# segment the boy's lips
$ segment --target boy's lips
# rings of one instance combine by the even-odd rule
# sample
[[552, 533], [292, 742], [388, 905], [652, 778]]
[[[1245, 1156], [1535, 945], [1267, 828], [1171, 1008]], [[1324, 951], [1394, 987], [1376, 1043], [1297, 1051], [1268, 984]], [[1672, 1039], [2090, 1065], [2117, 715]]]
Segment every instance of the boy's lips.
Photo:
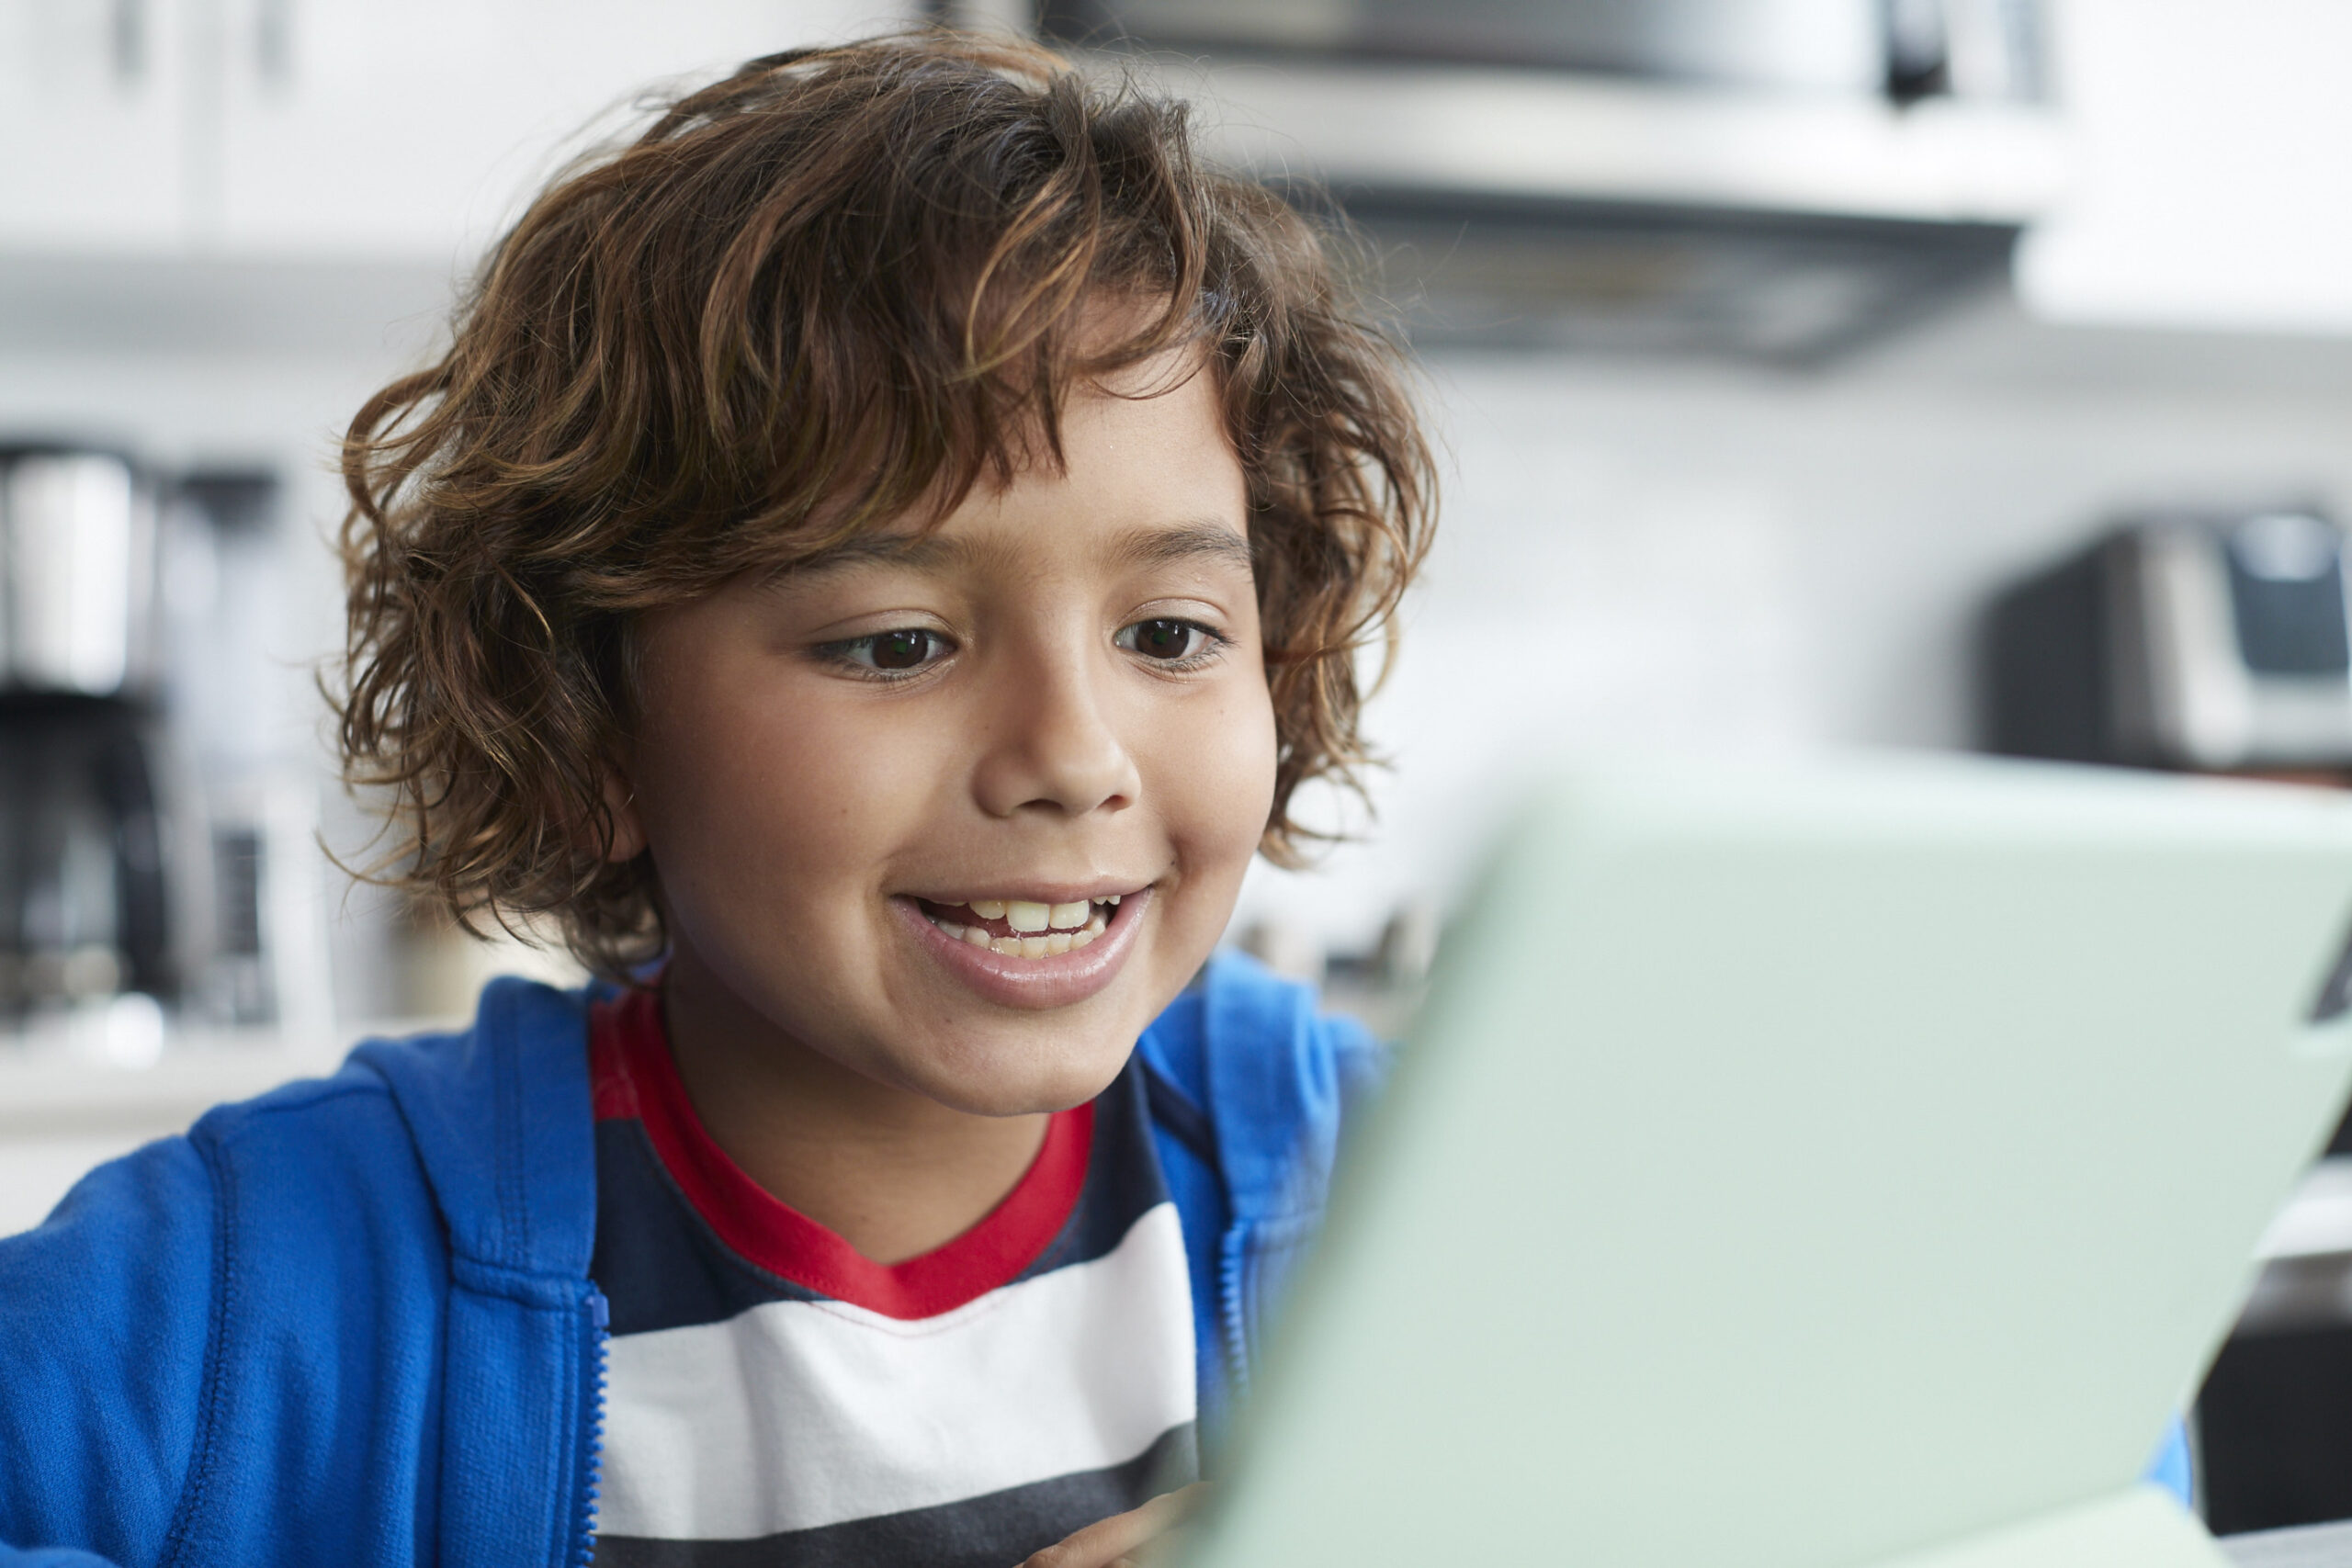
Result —
[[1085, 999], [1109, 985], [1125, 961], [1151, 902], [1152, 890], [1148, 888], [1058, 900], [974, 898], [953, 904], [906, 895], [891, 898], [921, 944], [957, 980], [994, 1002], [1027, 1009], [1050, 1009]]

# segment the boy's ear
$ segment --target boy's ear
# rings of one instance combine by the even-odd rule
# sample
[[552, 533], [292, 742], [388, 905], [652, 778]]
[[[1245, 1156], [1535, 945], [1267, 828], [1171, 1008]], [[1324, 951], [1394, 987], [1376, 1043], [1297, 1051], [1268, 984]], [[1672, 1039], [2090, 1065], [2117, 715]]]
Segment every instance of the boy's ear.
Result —
[[603, 774], [602, 792], [611, 835], [604, 849], [604, 860], [618, 864], [634, 859], [647, 849], [647, 839], [642, 819], [635, 805], [635, 790], [616, 766], [607, 765]]

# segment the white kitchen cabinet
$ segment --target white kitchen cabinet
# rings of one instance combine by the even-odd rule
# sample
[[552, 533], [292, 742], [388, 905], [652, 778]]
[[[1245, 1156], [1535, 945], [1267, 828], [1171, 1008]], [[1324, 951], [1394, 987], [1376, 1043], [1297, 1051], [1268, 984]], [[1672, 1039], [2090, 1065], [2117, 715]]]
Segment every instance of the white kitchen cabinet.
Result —
[[0, 0], [0, 247], [151, 251], [174, 246], [185, 229], [188, 114], [188, 10], [185, 0]]
[[2352, 334], [2352, 96], [2343, 89], [2342, 63], [2352, 44], [2352, 6], [2332, 0], [2053, 0], [2062, 105], [2078, 137], [2079, 184], [2020, 253], [2018, 282], [2026, 303], [2047, 319], [2079, 323]]
[[709, 0], [658, 5], [635, 0], [229, 0], [219, 204], [202, 216], [208, 240], [234, 254], [347, 254], [438, 260], [470, 255], [572, 150], [592, 119], [612, 128], [633, 96], [659, 84], [706, 80], [746, 58], [792, 46], [853, 35], [905, 18], [895, 0]]
[[0, 0], [0, 250], [96, 254], [164, 253], [265, 259], [354, 258], [462, 264], [599, 122], [609, 132], [647, 88], [708, 79], [746, 58], [797, 45], [847, 37], [909, 20], [912, 0]]

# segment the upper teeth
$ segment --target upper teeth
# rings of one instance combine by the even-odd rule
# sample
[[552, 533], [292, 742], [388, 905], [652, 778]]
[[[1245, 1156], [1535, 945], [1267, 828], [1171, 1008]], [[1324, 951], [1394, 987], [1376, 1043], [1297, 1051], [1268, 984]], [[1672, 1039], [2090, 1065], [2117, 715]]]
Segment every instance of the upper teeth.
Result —
[[1093, 900], [1048, 905], [1041, 901], [974, 899], [966, 904], [976, 918], [986, 920], [1003, 919], [1013, 934], [999, 938], [978, 926], [966, 927], [927, 911], [933, 922], [951, 939], [988, 949], [1001, 955], [1037, 958], [1060, 955], [1090, 944], [1108, 931], [1108, 908], [1120, 902], [1120, 896], [1113, 895]]
[[[975, 916], [982, 919], [1004, 919], [1014, 932], [1041, 932], [1048, 930], [1075, 931], [1086, 926], [1091, 915], [1091, 902], [1084, 900], [1049, 905], [1040, 901], [1015, 899], [973, 899], [967, 905]], [[1118, 896], [1114, 895], [1098, 901], [1116, 905]]]

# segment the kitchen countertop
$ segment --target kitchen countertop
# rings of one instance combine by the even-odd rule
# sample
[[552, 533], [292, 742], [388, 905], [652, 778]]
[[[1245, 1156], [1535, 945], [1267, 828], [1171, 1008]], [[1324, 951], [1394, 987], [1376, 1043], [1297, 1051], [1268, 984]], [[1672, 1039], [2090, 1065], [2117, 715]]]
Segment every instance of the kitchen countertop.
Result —
[[2352, 1157], [2339, 1156], [2319, 1160], [2309, 1169], [2257, 1247], [2257, 1256], [2266, 1259], [2352, 1253]]
[[214, 1104], [253, 1097], [284, 1081], [333, 1070], [344, 1051], [318, 1043], [290, 1042], [273, 1033], [257, 1032], [248, 1034], [225, 1034], [175, 1047], [146, 1066], [113, 1066], [56, 1053], [0, 1049], [0, 1138], [52, 1137], [67, 1132], [125, 1126], [183, 1125]]
[[2352, 1522], [2340, 1522], [2221, 1538], [2220, 1546], [2235, 1568], [2352, 1568]]
[[405, 1020], [352, 1025], [325, 1033], [290, 1035], [269, 1030], [210, 1031], [184, 1035], [147, 1064], [121, 1066], [61, 1051], [0, 1042], [0, 1140], [51, 1137], [99, 1129], [127, 1127], [177, 1130], [214, 1105], [250, 1098], [291, 1079], [333, 1073], [354, 1043], [367, 1037], [450, 1027], [447, 1020]]

